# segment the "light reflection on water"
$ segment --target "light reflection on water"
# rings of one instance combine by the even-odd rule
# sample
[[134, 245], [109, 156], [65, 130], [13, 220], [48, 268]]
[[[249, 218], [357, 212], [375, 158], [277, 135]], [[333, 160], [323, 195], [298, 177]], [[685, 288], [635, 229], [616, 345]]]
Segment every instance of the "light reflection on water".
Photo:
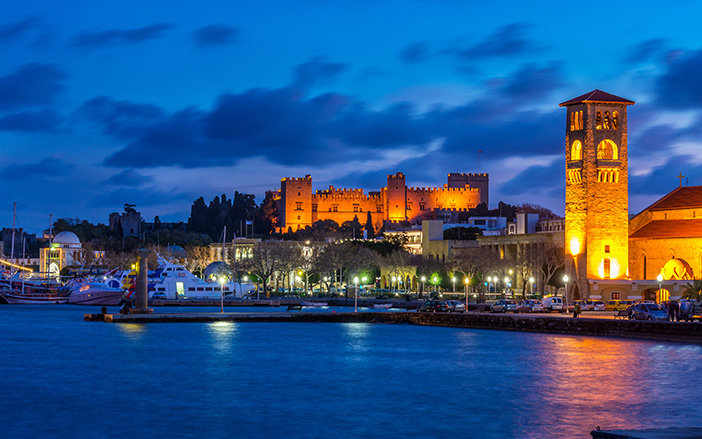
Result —
[[0, 377], [0, 409], [4, 413], [3, 437], [107, 437], [142, 436], [277, 438], [382, 437], [587, 437], [593, 428], [650, 428], [694, 425], [697, 418], [685, 413], [700, 413], [699, 376], [702, 353], [701, 346], [625, 340], [401, 325], [282, 323], [238, 323], [115, 325], [81, 321], [85, 308], [50, 306], [0, 306]]

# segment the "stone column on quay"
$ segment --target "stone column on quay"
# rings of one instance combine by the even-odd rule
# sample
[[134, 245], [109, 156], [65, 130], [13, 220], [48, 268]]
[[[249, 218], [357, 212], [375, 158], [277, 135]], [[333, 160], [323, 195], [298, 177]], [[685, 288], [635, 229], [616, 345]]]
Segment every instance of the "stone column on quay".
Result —
[[148, 308], [148, 286], [147, 282], [148, 266], [148, 257], [151, 252], [149, 249], [137, 249], [137, 273], [135, 297], [135, 308], [129, 311], [133, 314], [148, 314], [153, 313], [153, 309]]

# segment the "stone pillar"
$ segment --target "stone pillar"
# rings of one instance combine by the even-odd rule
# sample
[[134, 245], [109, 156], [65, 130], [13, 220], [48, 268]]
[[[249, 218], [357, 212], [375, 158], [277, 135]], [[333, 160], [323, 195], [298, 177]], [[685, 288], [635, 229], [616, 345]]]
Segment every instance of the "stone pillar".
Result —
[[148, 266], [148, 257], [152, 250], [144, 249], [138, 249], [137, 252], [138, 257], [137, 266], [137, 273], [135, 297], [135, 308], [130, 311], [130, 313], [137, 314], [149, 314], [154, 311], [148, 307], [148, 286], [147, 282]]

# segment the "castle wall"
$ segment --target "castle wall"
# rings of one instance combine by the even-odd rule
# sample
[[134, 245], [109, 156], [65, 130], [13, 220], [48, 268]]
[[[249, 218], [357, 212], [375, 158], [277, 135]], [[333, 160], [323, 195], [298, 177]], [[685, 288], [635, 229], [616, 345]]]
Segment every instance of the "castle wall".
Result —
[[489, 207], [489, 175], [486, 173], [448, 173], [448, 188], [464, 188], [468, 186], [479, 190], [480, 194], [480, 201], [475, 205], [482, 203]]
[[446, 210], [457, 211], [466, 210], [477, 206], [480, 202], [480, 190], [476, 188], [452, 188], [448, 187], [440, 188], [423, 188], [407, 188], [406, 193], [406, 215], [408, 220], [412, 221], [433, 216], [433, 210]]
[[406, 206], [405, 204], [407, 196], [405, 178], [404, 174], [399, 172], [394, 175], [388, 175], [387, 184], [385, 191], [387, 216], [386, 217], [389, 221], [398, 222], [407, 220]]
[[351, 221], [356, 217], [361, 224], [365, 225], [369, 211], [371, 214], [371, 220], [375, 230], [381, 229], [385, 216], [384, 201], [382, 197], [378, 195], [368, 195], [364, 194], [363, 189], [338, 189], [330, 186], [329, 190], [319, 191], [312, 195], [312, 223], [321, 220], [332, 220], [336, 222], [340, 225], [347, 221]]
[[303, 178], [285, 178], [281, 179], [281, 198], [279, 204], [279, 211], [281, 218], [281, 224], [286, 231], [289, 227], [294, 231], [312, 225], [312, 180], [310, 175], [307, 175]]

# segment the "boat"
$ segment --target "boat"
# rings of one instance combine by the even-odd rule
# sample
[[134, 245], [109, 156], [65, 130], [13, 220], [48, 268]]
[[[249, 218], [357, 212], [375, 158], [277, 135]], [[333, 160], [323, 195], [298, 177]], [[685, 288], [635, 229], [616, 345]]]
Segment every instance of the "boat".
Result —
[[329, 305], [325, 302], [315, 302], [301, 301], [300, 304], [301, 306], [306, 307], [324, 307]]
[[384, 304], [373, 304], [371, 307], [371, 308], [376, 309], [387, 309], [391, 308], [393, 304], [391, 303], [386, 303]]
[[[248, 282], [236, 282], [228, 281], [223, 283], [209, 282], [194, 275], [183, 266], [170, 262], [157, 254], [159, 265], [154, 271], [149, 271], [147, 277], [148, 293], [149, 299], [156, 298], [168, 300], [187, 299], [220, 299], [223, 293], [226, 298], [241, 298], [246, 294], [256, 291], [256, 287]], [[131, 297], [135, 290], [136, 270], [126, 270], [124, 271], [115, 271], [112, 277], [106, 277], [105, 281], [109, 286], [127, 290], [126, 298]]]
[[25, 279], [14, 276], [10, 278], [0, 279], [0, 296], [9, 304], [60, 304], [67, 303], [70, 295], [70, 289], [62, 284], [50, 281], [46, 281], [38, 279]]
[[68, 300], [68, 304], [85, 305], [97, 305], [114, 306], [118, 305], [122, 302], [125, 295], [125, 290], [120, 288], [113, 288], [103, 282], [91, 281], [87, 281], [76, 284], [71, 291]]

